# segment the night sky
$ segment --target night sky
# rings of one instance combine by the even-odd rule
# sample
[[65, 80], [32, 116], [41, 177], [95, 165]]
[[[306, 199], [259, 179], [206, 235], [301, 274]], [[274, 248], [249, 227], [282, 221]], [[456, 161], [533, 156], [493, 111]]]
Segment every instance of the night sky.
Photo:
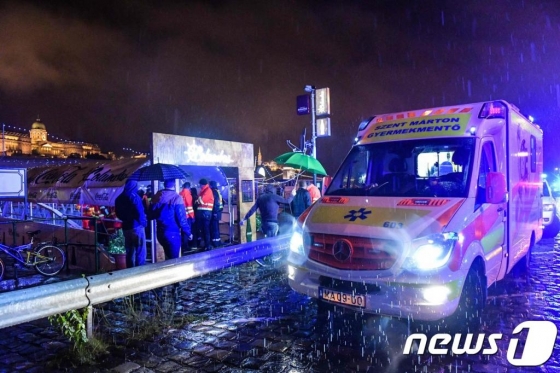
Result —
[[497, 99], [509, 100], [543, 127], [545, 134], [545, 168], [560, 166], [560, 152], [553, 150], [560, 140], [557, 119], [560, 115], [560, 0], [400, 1], [111, 1], [17, 1], [0, 4], [0, 123], [29, 128], [38, 114], [51, 134], [63, 138], [98, 143], [103, 150], [119, 151], [124, 147], [149, 151], [151, 131], [253, 143], [266, 161], [289, 150], [286, 139], [296, 144], [304, 126], [310, 135], [310, 116], [296, 116], [296, 99], [306, 84], [331, 88], [332, 138], [318, 139], [317, 156], [332, 175], [352, 143], [360, 120], [376, 114]]

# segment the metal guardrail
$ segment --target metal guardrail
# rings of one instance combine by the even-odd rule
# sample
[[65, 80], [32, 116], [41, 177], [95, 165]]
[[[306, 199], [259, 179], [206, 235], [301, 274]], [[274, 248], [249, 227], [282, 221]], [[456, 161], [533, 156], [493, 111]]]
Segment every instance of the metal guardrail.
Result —
[[106, 302], [126, 296], [154, 289], [196, 277], [215, 271], [239, 265], [289, 248], [290, 234], [242, 244], [189, 255], [184, 257], [108, 273], [20, 290], [8, 292], [0, 294], [0, 329], [64, 312]]

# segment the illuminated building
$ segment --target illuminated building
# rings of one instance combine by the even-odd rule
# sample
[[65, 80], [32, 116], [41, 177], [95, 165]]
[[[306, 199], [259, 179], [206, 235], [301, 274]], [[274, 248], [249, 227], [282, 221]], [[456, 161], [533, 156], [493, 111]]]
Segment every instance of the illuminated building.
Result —
[[19, 155], [33, 155], [46, 157], [69, 158], [67, 157], [83, 158], [93, 155], [101, 155], [101, 151], [98, 145], [94, 144], [81, 142], [63, 141], [56, 142], [48, 140], [48, 133], [45, 125], [39, 118], [32, 125], [28, 133], [15, 131], [12, 126], [3, 126], [0, 136], [2, 150], [6, 156]]

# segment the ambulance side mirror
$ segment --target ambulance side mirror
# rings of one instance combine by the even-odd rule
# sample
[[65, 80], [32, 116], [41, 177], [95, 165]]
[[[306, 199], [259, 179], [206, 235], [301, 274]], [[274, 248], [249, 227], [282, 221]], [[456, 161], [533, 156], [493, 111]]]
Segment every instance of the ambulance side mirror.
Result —
[[507, 201], [507, 194], [506, 179], [504, 174], [499, 172], [489, 172], [486, 176], [486, 202], [493, 204], [498, 204], [503, 203]]

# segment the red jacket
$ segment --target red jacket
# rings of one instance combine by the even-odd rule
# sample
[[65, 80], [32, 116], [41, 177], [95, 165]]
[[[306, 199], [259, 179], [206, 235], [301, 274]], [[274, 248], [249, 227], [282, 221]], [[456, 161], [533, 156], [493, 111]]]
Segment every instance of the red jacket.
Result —
[[205, 185], [201, 188], [197, 202], [198, 206], [198, 210], [204, 211], [208, 211], [212, 212], [214, 203], [214, 197], [211, 189], [209, 185]]
[[183, 188], [180, 193], [179, 193], [182, 198], [185, 205], [187, 216], [193, 219], [194, 219], [195, 215], [194, 214], [193, 202], [191, 193], [190, 189], [186, 188]]
[[321, 193], [318, 187], [313, 184], [309, 184], [309, 185], [307, 188], [310, 194], [312, 203], [316, 202], [317, 200], [321, 198]]

